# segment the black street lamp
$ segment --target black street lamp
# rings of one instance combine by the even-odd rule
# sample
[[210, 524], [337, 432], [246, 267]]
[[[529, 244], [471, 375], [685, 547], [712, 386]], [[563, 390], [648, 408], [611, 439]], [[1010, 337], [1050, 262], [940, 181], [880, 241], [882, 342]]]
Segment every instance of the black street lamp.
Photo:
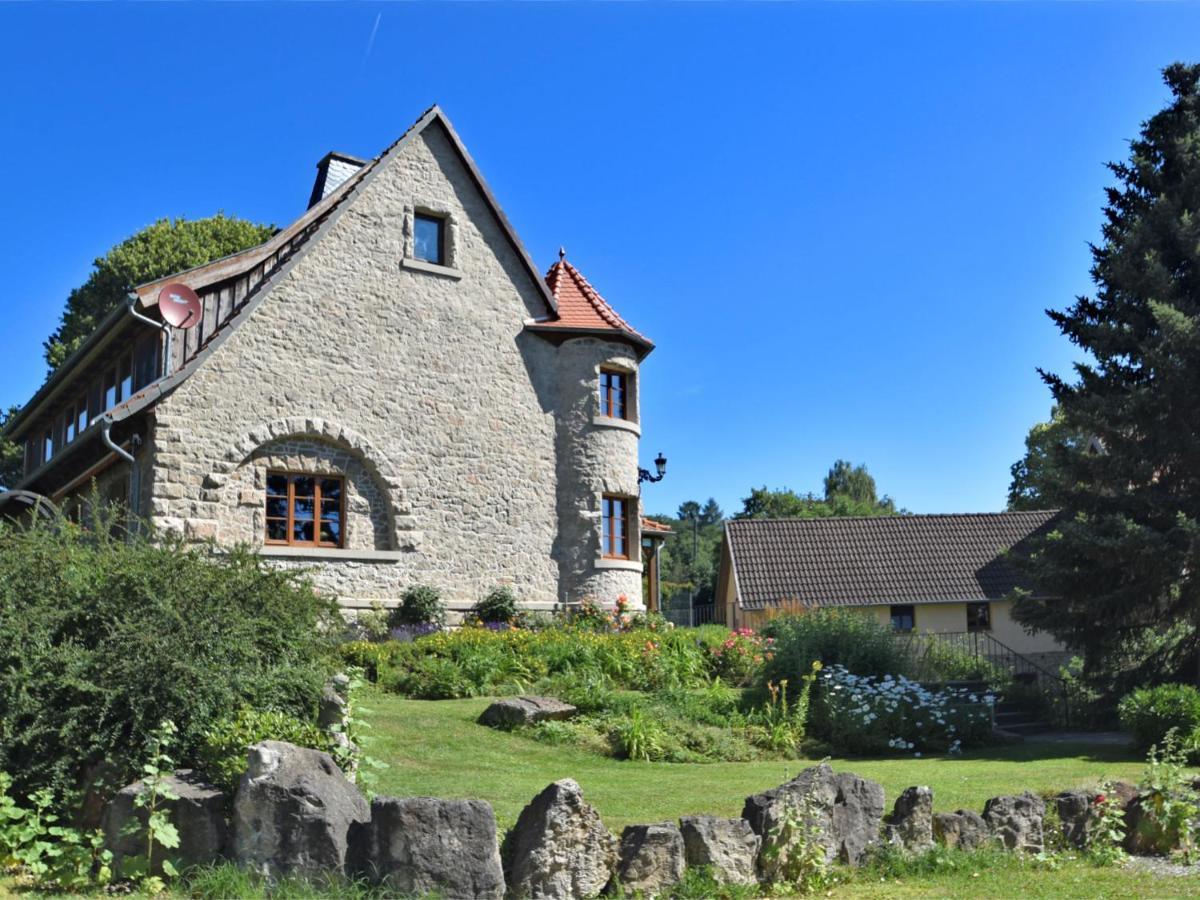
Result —
[[638, 467], [638, 485], [647, 481], [653, 483], [661, 481], [664, 477], [666, 472], [667, 460], [660, 452], [654, 461], [657, 474], [651, 474], [647, 469]]

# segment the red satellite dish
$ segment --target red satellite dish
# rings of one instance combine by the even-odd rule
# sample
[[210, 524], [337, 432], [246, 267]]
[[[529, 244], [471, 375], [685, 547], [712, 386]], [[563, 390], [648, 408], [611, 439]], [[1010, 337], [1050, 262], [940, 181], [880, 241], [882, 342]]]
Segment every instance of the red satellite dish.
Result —
[[200, 323], [202, 309], [201, 302], [195, 291], [186, 285], [179, 283], [169, 283], [161, 289], [158, 296], [158, 306], [163, 319], [169, 324], [177, 328], [186, 330]]

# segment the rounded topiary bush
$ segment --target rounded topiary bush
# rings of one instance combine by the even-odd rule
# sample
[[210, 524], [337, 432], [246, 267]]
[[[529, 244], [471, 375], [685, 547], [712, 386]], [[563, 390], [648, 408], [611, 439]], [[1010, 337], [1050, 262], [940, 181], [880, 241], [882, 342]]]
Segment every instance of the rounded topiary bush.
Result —
[[1155, 744], [1161, 745], [1168, 731], [1175, 729], [1182, 746], [1195, 758], [1200, 747], [1200, 690], [1193, 686], [1184, 684], [1165, 684], [1154, 687], [1140, 688], [1126, 695], [1117, 706], [1121, 727], [1132, 735], [1137, 746], [1144, 750]]
[[446, 618], [446, 610], [439, 591], [435, 588], [427, 585], [413, 585], [406, 589], [399, 605], [392, 610], [389, 619], [389, 625], [394, 628], [401, 628], [409, 626], [444, 626]]
[[271, 568], [246, 549], [217, 554], [172, 540], [112, 534], [104, 525], [87, 530], [63, 521], [23, 529], [0, 525], [0, 769], [13, 775], [18, 792], [41, 786], [61, 791], [76, 788], [86, 769], [102, 761], [116, 768], [118, 777], [130, 777], [151, 732], [165, 719], [173, 720], [179, 732], [172, 754], [181, 765], [195, 765], [206, 734], [215, 723], [246, 705], [312, 721], [326, 679], [334, 670], [334, 644], [344, 627], [336, 606], [294, 573]]
[[479, 603], [473, 608], [472, 612], [479, 621], [485, 623], [510, 623], [516, 621], [518, 617], [517, 599], [512, 589], [508, 586], [502, 585], [494, 589]]

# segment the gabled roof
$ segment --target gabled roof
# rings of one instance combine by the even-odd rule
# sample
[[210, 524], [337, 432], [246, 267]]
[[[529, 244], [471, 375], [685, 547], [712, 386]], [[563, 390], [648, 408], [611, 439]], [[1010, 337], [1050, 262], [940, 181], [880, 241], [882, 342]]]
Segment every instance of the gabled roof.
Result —
[[652, 519], [642, 516], [640, 519], [640, 529], [643, 534], [663, 535], [663, 536], [675, 533], [669, 526]]
[[768, 520], [731, 520], [726, 523], [725, 535], [741, 608], [752, 609], [795, 603], [808, 607], [845, 607], [905, 603], [925, 603], [999, 600], [1017, 587], [1030, 587], [1004, 556], [1005, 551], [1051, 528], [1058, 511], [1034, 511], [978, 514], [914, 515], [882, 517]]
[[[103, 415], [114, 422], [137, 414], [188, 377], [217, 345], [259, 305], [266, 294], [328, 229], [388, 160], [434, 123], [441, 126], [509, 239], [533, 285], [547, 305], [547, 319], [557, 318], [557, 303], [446, 115], [434, 104], [390, 146], [294, 221], [261, 245], [137, 286], [133, 292], [140, 306], [153, 316], [161, 288], [172, 281], [186, 284], [202, 295], [242, 277], [250, 287], [235, 307], [206, 334], [203, 345], [175, 371], [146, 387], [134, 400]], [[61, 366], [4, 429], [11, 438], [17, 436], [40, 410], [52, 403], [69, 384], [76, 370], [131, 320], [126, 309], [114, 309], [79, 350]]]
[[557, 316], [531, 324], [529, 329], [545, 333], [558, 332], [565, 336], [572, 334], [614, 335], [634, 343], [644, 354], [653, 348], [653, 342], [637, 331], [607, 302], [574, 265], [567, 262], [564, 256], [547, 271], [545, 281], [557, 304]]

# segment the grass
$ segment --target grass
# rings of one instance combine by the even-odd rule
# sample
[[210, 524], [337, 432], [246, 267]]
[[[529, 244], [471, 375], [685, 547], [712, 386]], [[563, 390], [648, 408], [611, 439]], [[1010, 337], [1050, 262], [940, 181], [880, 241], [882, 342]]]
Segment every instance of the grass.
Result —
[[[501, 829], [512, 826], [523, 807], [552, 780], [574, 777], [610, 828], [618, 832], [626, 825], [660, 821], [694, 813], [740, 816], [745, 797], [784, 782], [813, 762], [803, 760], [688, 764], [619, 761], [570, 747], [545, 744], [521, 735], [495, 731], [474, 722], [489, 700], [417, 701], [375, 691], [365, 698], [374, 730], [370, 753], [391, 766], [380, 773], [378, 792], [390, 795], [482, 798], [492, 803]], [[970, 752], [958, 757], [830, 759], [835, 769], [852, 771], [884, 785], [889, 805], [905, 787], [921, 783], [932, 787], [937, 810], [980, 809], [989, 797], [1029, 790], [1042, 794], [1114, 780], [1138, 781], [1143, 762], [1121, 747], [1025, 743]]]

